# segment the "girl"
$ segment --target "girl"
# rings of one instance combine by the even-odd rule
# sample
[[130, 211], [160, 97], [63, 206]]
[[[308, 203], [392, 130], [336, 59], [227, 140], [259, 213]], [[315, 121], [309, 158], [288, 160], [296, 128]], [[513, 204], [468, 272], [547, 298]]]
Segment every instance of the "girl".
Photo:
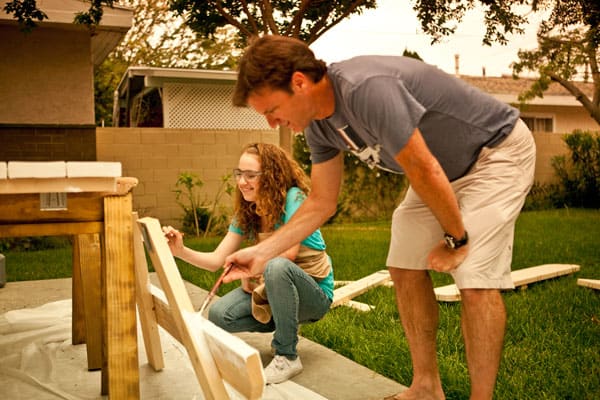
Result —
[[[279, 256], [268, 261], [262, 276], [242, 280], [241, 285], [216, 301], [209, 309], [209, 320], [229, 332], [274, 332], [271, 346], [274, 351], [274, 358], [265, 369], [266, 383], [280, 383], [300, 373], [303, 368], [296, 351], [299, 323], [317, 321], [329, 310], [333, 296], [334, 279], [331, 261], [325, 250], [325, 245], [321, 232], [317, 229], [301, 243], [290, 248]], [[254, 143], [244, 148], [234, 175], [238, 189], [235, 194], [234, 215], [227, 234], [213, 252], [203, 253], [184, 247], [181, 233], [171, 227], [163, 228], [173, 255], [195, 266], [214, 272], [222, 267], [226, 257], [239, 249], [245, 239], [258, 243], [288, 221], [303, 202], [309, 190], [308, 178], [297, 163], [285, 152], [274, 144]]]

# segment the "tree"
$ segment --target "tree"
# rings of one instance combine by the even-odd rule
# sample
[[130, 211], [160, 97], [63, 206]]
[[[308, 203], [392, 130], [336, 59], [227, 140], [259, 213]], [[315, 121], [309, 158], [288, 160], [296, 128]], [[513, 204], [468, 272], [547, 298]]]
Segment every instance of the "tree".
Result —
[[[134, 9], [132, 25], [122, 41], [94, 71], [96, 125], [113, 125], [113, 100], [114, 91], [129, 66], [171, 67], [227, 70], [235, 68], [237, 56], [240, 50], [235, 48], [235, 36], [231, 27], [219, 28], [213, 38], [201, 38], [185, 24], [184, 20], [169, 9], [168, 0], [127, 0], [124, 4]], [[144, 105], [150, 113], [153, 102], [157, 101], [149, 95]]]
[[236, 28], [242, 43], [250, 37], [268, 33], [299, 38], [309, 44], [316, 40], [331, 28], [352, 14], [360, 14], [363, 10], [377, 7], [375, 0], [273, 0], [171, 0], [173, 9], [181, 15], [185, 15], [187, 23], [192, 29], [204, 37], [211, 37], [219, 27], [230, 25]]
[[[599, 47], [600, 43], [600, 2], [596, 0], [571, 0], [557, 2], [549, 18], [541, 23], [538, 33], [538, 48], [530, 51], [521, 50], [518, 54], [520, 60], [512, 65], [515, 76], [526, 70], [539, 72], [539, 77], [528, 90], [520, 95], [519, 100], [524, 101], [537, 97], [543, 97], [543, 92], [548, 89], [551, 82], [556, 82], [568, 90], [585, 108], [593, 119], [600, 124], [600, 71], [599, 67], [600, 57]], [[593, 94], [591, 99], [577, 87], [574, 81], [581, 76], [585, 82], [589, 81], [590, 73], [594, 84]]]
[[239, 51], [235, 49], [234, 35], [233, 28], [229, 27], [218, 28], [210, 38], [202, 37], [189, 28], [182, 17], [170, 10], [169, 0], [129, 0], [124, 3], [135, 10], [131, 29], [127, 33], [124, 39], [117, 47], [111, 56], [121, 59], [130, 65], [141, 65], [155, 67], [171, 67], [213, 69], [225, 70], [234, 68]]
[[[48, 18], [46, 14], [37, 8], [37, 0], [11, 0], [5, 2], [4, 10], [9, 14], [13, 14], [18, 21], [21, 27], [24, 31], [28, 31], [37, 26], [36, 21], [40, 22]], [[103, 6], [113, 7], [113, 0], [89, 0], [90, 6], [87, 12], [83, 12], [77, 13], [74, 19], [74, 23], [85, 24], [93, 30], [96, 25], [100, 23], [103, 15]]]
[[[442, 38], [453, 33], [467, 11], [476, 7], [484, 8], [486, 29], [482, 43], [489, 45], [493, 42], [503, 44], [507, 43], [507, 34], [523, 32], [522, 25], [527, 22], [527, 15], [532, 12], [545, 12], [550, 16], [542, 22], [538, 31], [538, 49], [530, 51], [523, 50], [518, 53], [520, 60], [513, 64], [513, 73], [516, 79], [522, 71], [535, 71], [540, 75], [528, 90], [520, 95], [520, 101], [526, 101], [537, 96], [541, 97], [551, 82], [557, 82], [565, 88], [581, 103], [594, 119], [600, 124], [600, 72], [599, 68], [600, 20], [600, 2], [596, 0], [513, 0], [497, 1], [481, 0], [477, 1], [441, 0], [416, 0], [415, 7], [425, 33], [430, 34], [435, 42]], [[576, 78], [589, 79], [590, 74], [594, 84], [593, 94], [591, 99], [576, 86]]]

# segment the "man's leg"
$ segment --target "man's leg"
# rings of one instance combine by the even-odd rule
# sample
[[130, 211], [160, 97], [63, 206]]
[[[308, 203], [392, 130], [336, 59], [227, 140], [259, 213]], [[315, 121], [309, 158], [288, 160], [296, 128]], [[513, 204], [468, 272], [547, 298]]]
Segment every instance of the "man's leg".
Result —
[[395, 287], [397, 304], [403, 326], [409, 345], [413, 368], [413, 380], [408, 390], [397, 395], [394, 399], [445, 399], [441, 384], [437, 361], [436, 338], [439, 320], [439, 311], [433, 290], [432, 283], [427, 271], [423, 270], [409, 270], [397, 268], [388, 268]]
[[462, 289], [461, 293], [462, 303], [462, 329], [465, 343], [467, 363], [471, 382], [471, 400], [492, 399], [497, 375], [500, 363], [506, 325], [506, 312], [500, 292], [496, 289]]

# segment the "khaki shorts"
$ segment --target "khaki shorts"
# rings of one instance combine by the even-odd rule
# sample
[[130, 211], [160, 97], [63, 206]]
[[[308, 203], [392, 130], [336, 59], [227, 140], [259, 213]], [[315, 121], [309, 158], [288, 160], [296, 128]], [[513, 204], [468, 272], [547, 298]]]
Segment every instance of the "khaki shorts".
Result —
[[[451, 183], [459, 203], [465, 227], [469, 234], [469, 254], [461, 265], [451, 273], [458, 288], [492, 288], [505, 289], [514, 288], [511, 276], [512, 251], [515, 223], [533, 181], [535, 162], [535, 144], [531, 133], [525, 124], [519, 119], [514, 129], [503, 141], [493, 148], [483, 148], [475, 164], [465, 176]], [[444, 233], [435, 217], [410, 186], [405, 198], [393, 214], [391, 239], [387, 262], [389, 267], [418, 270], [426, 269], [426, 259], [432, 248], [442, 240]]]

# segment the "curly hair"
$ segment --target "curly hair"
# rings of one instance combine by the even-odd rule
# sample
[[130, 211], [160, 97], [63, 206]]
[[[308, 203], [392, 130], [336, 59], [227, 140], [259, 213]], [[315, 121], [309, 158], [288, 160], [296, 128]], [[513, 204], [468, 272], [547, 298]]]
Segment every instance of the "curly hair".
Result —
[[234, 202], [234, 218], [239, 226], [249, 238], [256, 240], [259, 232], [269, 232], [274, 230], [276, 224], [280, 222], [285, 211], [286, 196], [289, 189], [296, 186], [307, 195], [310, 189], [309, 179], [298, 163], [286, 152], [276, 145], [264, 143], [251, 143], [244, 147], [242, 154], [249, 154], [257, 156], [261, 166], [261, 172], [256, 201], [252, 202], [246, 201], [238, 188], [235, 193]]

